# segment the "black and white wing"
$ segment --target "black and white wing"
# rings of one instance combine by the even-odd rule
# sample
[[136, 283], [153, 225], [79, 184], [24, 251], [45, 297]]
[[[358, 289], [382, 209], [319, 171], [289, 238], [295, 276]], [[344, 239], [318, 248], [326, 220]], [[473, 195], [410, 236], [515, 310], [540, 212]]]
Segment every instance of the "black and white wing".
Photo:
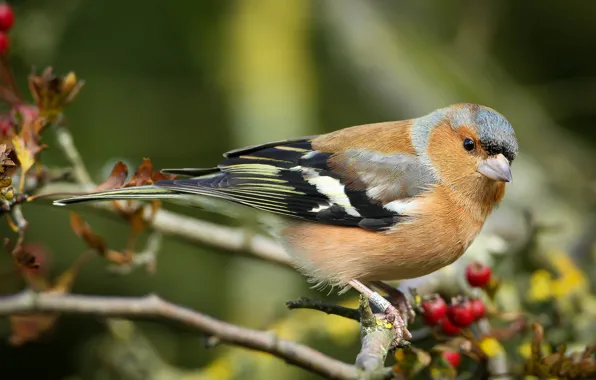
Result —
[[[385, 163], [373, 162], [367, 163], [370, 158], [359, 152], [351, 154], [341, 153], [351, 161], [342, 165], [334, 165], [332, 158], [337, 154], [313, 150], [310, 137], [249, 147], [228, 152], [224, 155], [225, 160], [215, 168], [203, 169], [166, 169], [164, 173], [193, 176], [193, 178], [176, 179], [157, 182], [155, 185], [175, 192], [208, 195], [228, 200], [262, 210], [305, 220], [345, 226], [356, 226], [377, 231], [386, 229], [403, 218], [403, 206], [414, 192], [410, 191], [401, 195], [397, 189], [395, 198], [401, 198], [398, 205], [377, 199], [367, 191], [367, 180], [376, 186], [400, 187], [399, 168], [389, 172], [387, 166], [396, 163], [402, 167], [401, 183], [414, 181], [405, 172], [413, 170], [412, 165], [420, 165], [415, 155], [403, 155], [392, 162], [389, 158]], [[353, 187], [355, 175], [359, 180], [359, 184]]]

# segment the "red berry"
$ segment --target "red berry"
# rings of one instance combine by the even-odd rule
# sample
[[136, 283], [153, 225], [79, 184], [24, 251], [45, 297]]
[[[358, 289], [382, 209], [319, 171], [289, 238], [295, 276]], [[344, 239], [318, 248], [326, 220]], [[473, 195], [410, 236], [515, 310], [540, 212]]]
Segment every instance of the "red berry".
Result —
[[428, 300], [423, 301], [421, 305], [424, 312], [423, 317], [426, 324], [430, 326], [433, 326], [437, 324], [446, 316], [447, 312], [447, 305], [445, 301], [439, 296], [437, 295], [432, 298]]
[[10, 43], [9, 38], [7, 34], [1, 31], [0, 32], [0, 54], [4, 54], [8, 50]]
[[486, 313], [486, 308], [482, 300], [478, 299], [474, 299], [470, 300], [470, 307], [474, 316], [475, 321], [484, 317]]
[[461, 328], [453, 324], [449, 319], [450, 318], [444, 318], [440, 323], [440, 327], [442, 332], [446, 335], [459, 335], [461, 332]]
[[466, 300], [461, 302], [450, 305], [447, 312], [448, 319], [457, 326], [462, 327], [467, 327], [474, 322], [474, 314], [472, 310], [471, 305], [469, 301]]
[[13, 25], [14, 21], [14, 14], [12, 8], [9, 4], [5, 3], [1, 3], [0, 6], [0, 31], [9, 31]]
[[458, 367], [460, 363], [461, 359], [461, 355], [457, 352], [453, 351], [445, 351], [444, 353], [443, 351], [443, 356], [447, 362], [448, 362], [454, 367]]
[[490, 267], [486, 265], [479, 262], [473, 262], [468, 264], [465, 272], [468, 283], [473, 287], [482, 287], [486, 286], [490, 282], [491, 276], [491, 271]]

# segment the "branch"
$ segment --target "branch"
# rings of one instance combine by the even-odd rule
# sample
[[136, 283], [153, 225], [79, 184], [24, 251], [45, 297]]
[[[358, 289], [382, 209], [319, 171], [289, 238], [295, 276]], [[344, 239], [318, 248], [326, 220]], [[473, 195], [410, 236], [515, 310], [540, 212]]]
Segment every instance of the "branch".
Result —
[[360, 322], [360, 312], [359, 310], [346, 307], [340, 305], [330, 304], [310, 299], [305, 297], [302, 297], [297, 300], [285, 302], [287, 307], [289, 310], [296, 309], [311, 309], [320, 311], [324, 312], [328, 314], [341, 316], [350, 319]]
[[381, 324], [377, 323], [378, 321], [371, 309], [367, 298], [361, 295], [359, 309], [361, 317], [361, 324], [362, 346], [360, 351], [356, 358], [356, 366], [370, 372], [371, 371], [382, 369], [387, 356], [389, 352], [389, 348], [396, 337], [396, 335], [391, 328], [387, 328]]
[[62, 125], [54, 125], [54, 129], [56, 136], [58, 145], [72, 166], [74, 176], [77, 181], [78, 182], [83, 185], [89, 190], [93, 187], [93, 182], [83, 162], [83, 160], [79, 152], [74, 143], [73, 137], [68, 129]]
[[283, 359], [289, 363], [305, 369], [329, 379], [351, 379], [372, 378], [373, 374], [366, 376], [354, 366], [342, 362], [327, 356], [309, 347], [284, 339], [280, 339], [272, 333], [250, 329], [223, 322], [198, 312], [167, 302], [154, 295], [139, 298], [133, 297], [109, 297], [78, 295], [64, 295], [44, 293], [36, 293], [28, 291], [15, 295], [0, 298], [0, 315], [6, 316], [18, 313], [45, 312], [51, 312], [94, 315], [106, 317], [158, 317], [178, 322], [201, 331], [206, 334], [218, 337], [222, 342], [240, 346], [268, 353]]

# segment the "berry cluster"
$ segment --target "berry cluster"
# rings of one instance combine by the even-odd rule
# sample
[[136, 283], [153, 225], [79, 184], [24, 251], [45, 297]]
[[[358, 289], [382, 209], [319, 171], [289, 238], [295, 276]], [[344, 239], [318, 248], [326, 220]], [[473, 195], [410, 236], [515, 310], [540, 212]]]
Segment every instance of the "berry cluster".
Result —
[[[485, 316], [486, 312], [486, 307], [482, 300], [475, 298], [455, 297], [449, 305], [441, 296], [435, 294], [425, 298], [421, 304], [421, 308], [423, 312], [424, 323], [429, 326], [436, 326], [441, 333], [452, 336], [462, 333], [462, 328], [466, 328]], [[470, 286], [479, 288], [483, 288], [489, 285], [491, 278], [491, 268], [478, 262], [473, 262], [467, 266], [465, 272], [467, 281]], [[460, 356], [458, 352], [447, 351], [443, 353], [444, 358], [455, 367], [459, 364]]]
[[14, 14], [12, 8], [9, 4], [5, 3], [0, 3], [0, 54], [4, 54], [8, 50], [10, 43], [8, 33], [12, 27], [14, 22]]

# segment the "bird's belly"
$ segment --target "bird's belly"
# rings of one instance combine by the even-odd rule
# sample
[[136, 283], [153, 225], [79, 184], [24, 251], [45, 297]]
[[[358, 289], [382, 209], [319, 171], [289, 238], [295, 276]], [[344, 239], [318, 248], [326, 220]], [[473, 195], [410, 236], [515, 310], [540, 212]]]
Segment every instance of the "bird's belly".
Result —
[[351, 228], [348, 234], [345, 227], [315, 224], [307, 222], [292, 222], [281, 230], [279, 235], [284, 246], [292, 256], [299, 270], [315, 281], [337, 285], [343, 285], [352, 279], [365, 280], [397, 280], [423, 276], [439, 269], [451, 263], [461, 256], [480, 229], [481, 224], [465, 229], [465, 234], [452, 223], [440, 226], [427, 223], [423, 225], [415, 222], [401, 225], [397, 231], [385, 233], [372, 232], [357, 228]]

